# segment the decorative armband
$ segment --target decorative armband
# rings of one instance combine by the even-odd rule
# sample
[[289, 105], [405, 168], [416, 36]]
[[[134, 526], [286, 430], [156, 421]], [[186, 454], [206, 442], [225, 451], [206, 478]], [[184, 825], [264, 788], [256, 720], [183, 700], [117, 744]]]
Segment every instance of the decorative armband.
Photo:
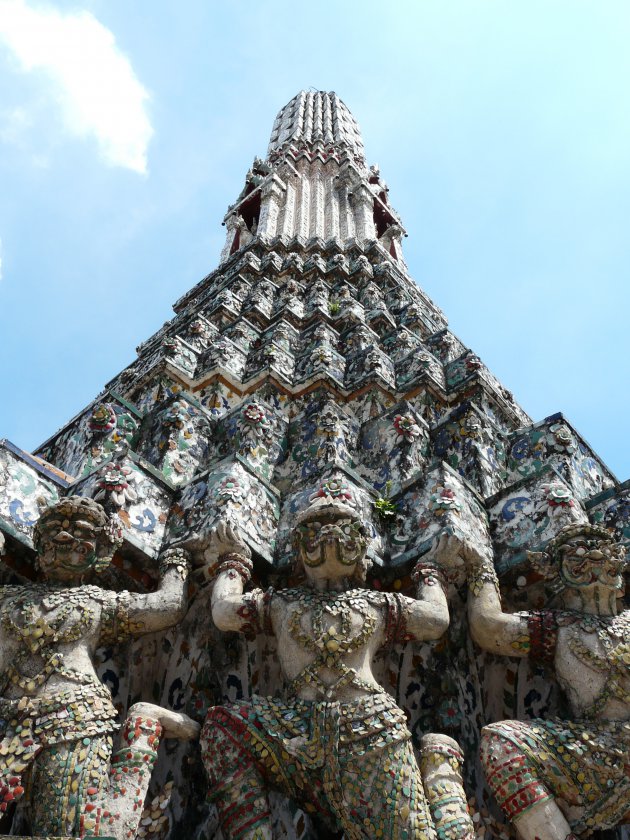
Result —
[[273, 635], [270, 610], [273, 593], [271, 588], [264, 593], [259, 589], [243, 594], [241, 604], [237, 611], [242, 623], [240, 629], [246, 639], [252, 641], [259, 635]]
[[241, 576], [244, 585], [248, 583], [251, 578], [253, 567], [252, 560], [242, 554], [234, 553], [227, 553], [220, 556], [216, 567], [215, 578], [224, 572], [232, 570]]
[[188, 553], [182, 548], [169, 548], [160, 555], [159, 564], [159, 573], [161, 578], [168, 570], [174, 568], [178, 571], [182, 579], [186, 579], [190, 569], [190, 563]]
[[413, 569], [411, 576], [414, 582], [419, 586], [420, 584], [430, 586], [440, 585], [444, 593], [447, 594], [447, 582], [443, 570], [436, 564], [429, 561], [420, 560]]
[[111, 601], [104, 605], [101, 621], [99, 644], [105, 645], [123, 642], [134, 634], [134, 630], [143, 629], [132, 622], [129, 613], [129, 609], [133, 596], [127, 591], [122, 591], [114, 596]]
[[411, 639], [407, 632], [407, 623], [406, 619], [407, 615], [406, 600], [400, 593], [383, 593], [378, 596], [385, 599], [386, 610], [385, 633], [385, 647], [391, 646], [397, 643], [403, 643]]
[[529, 656], [532, 661], [548, 666], [552, 666], [554, 662], [557, 641], [558, 627], [557, 613], [550, 610], [542, 610], [523, 614], [527, 619], [530, 645]]
[[490, 562], [476, 565], [469, 569], [468, 576], [468, 587], [470, 592], [476, 596], [480, 593], [484, 584], [489, 583], [493, 586], [497, 593], [499, 593], [499, 584], [497, 575], [494, 566]]

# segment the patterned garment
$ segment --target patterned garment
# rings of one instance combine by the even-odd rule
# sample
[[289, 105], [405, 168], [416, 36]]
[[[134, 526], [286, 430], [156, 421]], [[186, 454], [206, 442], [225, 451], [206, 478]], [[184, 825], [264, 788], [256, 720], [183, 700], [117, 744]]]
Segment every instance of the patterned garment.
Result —
[[203, 760], [211, 783], [210, 798], [217, 802], [223, 831], [230, 840], [270, 836], [261, 831], [269, 822], [269, 811], [264, 789], [269, 786], [286, 794], [333, 829], [343, 829], [348, 840], [383, 838], [390, 840], [435, 840], [436, 834], [428, 809], [404, 714], [389, 695], [383, 693], [350, 703], [289, 701], [254, 696], [250, 702], [210, 708], [201, 739]]
[[25, 763], [25, 752], [33, 758], [41, 750], [65, 742], [91, 737], [112, 734], [118, 727], [116, 721], [118, 716], [108, 689], [96, 680], [94, 683], [63, 690], [55, 695], [15, 700], [0, 699], [0, 775], [19, 774], [16, 765]]
[[37, 834], [46, 835], [74, 834], [78, 831], [78, 815], [88, 787], [100, 790], [106, 779], [112, 748], [111, 734], [117, 729], [117, 714], [108, 689], [99, 682], [62, 691], [55, 696], [14, 700], [0, 699], [0, 777], [24, 779], [25, 796], [20, 805], [32, 805]]
[[605, 830], [630, 820], [630, 722], [606, 721], [602, 724], [565, 721], [553, 718], [547, 720], [535, 719], [527, 722], [505, 721], [486, 726], [483, 731], [482, 758], [488, 783], [507, 817], [512, 821], [534, 804], [556, 797], [574, 833], [587, 837], [594, 829]]
[[44, 751], [36, 758], [32, 768], [30, 787], [31, 791], [30, 801], [31, 829], [34, 836], [80, 836], [84, 803], [92, 799], [102, 799], [109, 789], [109, 773], [112, 750], [112, 738], [108, 736], [87, 738], [60, 744]]

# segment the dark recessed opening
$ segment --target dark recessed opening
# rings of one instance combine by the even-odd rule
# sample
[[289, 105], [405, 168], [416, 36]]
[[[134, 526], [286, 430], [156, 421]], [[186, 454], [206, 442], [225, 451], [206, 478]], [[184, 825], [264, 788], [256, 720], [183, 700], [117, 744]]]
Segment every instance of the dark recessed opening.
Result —
[[251, 197], [244, 200], [239, 207], [237, 212], [243, 219], [248, 230], [253, 233], [258, 224], [261, 206], [261, 194], [259, 189]]

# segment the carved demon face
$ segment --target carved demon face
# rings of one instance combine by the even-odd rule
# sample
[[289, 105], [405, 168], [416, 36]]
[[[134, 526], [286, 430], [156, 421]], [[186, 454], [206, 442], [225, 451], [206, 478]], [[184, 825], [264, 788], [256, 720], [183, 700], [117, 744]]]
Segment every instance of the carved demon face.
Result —
[[560, 577], [567, 586], [580, 589], [596, 586], [618, 591], [624, 588], [623, 574], [626, 561], [624, 547], [612, 541], [580, 535], [568, 541], [558, 548], [558, 552], [561, 558]]
[[302, 564], [308, 578], [321, 578], [333, 580], [343, 578], [363, 577], [367, 542], [366, 529], [354, 511], [344, 505], [336, 503], [324, 503], [320, 505], [313, 505], [298, 522], [294, 536], [294, 543], [298, 557], [298, 562]]
[[344, 567], [354, 566], [362, 557], [364, 553], [366, 542], [361, 524], [349, 518], [329, 521], [324, 520], [314, 520], [309, 523], [302, 524], [299, 529], [300, 534], [299, 547], [301, 558], [306, 567], [315, 567], [327, 563], [338, 564]]
[[111, 522], [100, 505], [89, 499], [71, 497], [52, 506], [42, 514], [36, 526], [34, 537], [40, 569], [46, 578], [53, 581], [78, 582], [93, 571], [101, 571], [108, 566], [114, 552], [121, 541], [120, 531]]
[[93, 568], [97, 559], [98, 528], [91, 523], [80, 518], [66, 519], [49, 519], [41, 544], [40, 567], [46, 578], [69, 579], [83, 576]]

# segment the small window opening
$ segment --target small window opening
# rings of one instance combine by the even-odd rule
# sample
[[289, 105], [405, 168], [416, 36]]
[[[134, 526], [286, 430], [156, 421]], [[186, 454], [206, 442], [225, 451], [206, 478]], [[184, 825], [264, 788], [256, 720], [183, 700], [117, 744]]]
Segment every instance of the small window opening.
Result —
[[377, 234], [377, 238], [380, 239], [386, 231], [390, 225], [394, 224], [395, 220], [379, 200], [374, 199], [373, 216]]
[[250, 233], [254, 233], [257, 228], [260, 215], [261, 205], [261, 194], [259, 189], [251, 197], [244, 200], [238, 208], [238, 213], [242, 218], [246, 226]]

